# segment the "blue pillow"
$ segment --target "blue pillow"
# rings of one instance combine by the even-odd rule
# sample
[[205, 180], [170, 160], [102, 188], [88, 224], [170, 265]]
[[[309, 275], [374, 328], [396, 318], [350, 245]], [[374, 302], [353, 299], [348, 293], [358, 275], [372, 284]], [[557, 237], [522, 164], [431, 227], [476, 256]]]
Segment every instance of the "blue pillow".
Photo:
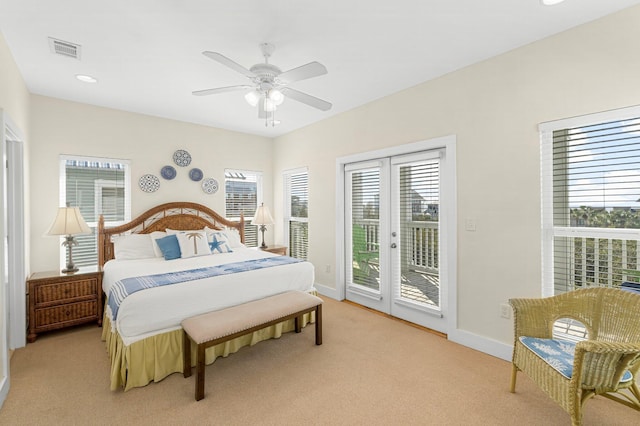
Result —
[[181, 257], [181, 253], [179, 243], [176, 234], [172, 234], [159, 239], [154, 240], [160, 249], [165, 259], [166, 260], [170, 260], [177, 259]]

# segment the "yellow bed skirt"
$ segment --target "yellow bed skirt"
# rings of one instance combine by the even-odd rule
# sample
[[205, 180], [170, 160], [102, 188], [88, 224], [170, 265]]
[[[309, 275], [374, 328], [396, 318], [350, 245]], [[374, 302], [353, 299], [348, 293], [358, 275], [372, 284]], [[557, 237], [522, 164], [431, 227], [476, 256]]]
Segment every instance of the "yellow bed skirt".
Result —
[[[111, 391], [122, 387], [126, 391], [132, 388], [145, 386], [152, 381], [157, 382], [174, 373], [183, 371], [182, 329], [171, 331], [146, 338], [125, 346], [118, 332], [112, 332], [110, 321], [105, 314], [103, 321], [102, 339], [105, 343], [111, 360], [110, 385]], [[226, 357], [246, 346], [252, 346], [261, 341], [279, 337], [284, 333], [294, 330], [294, 320], [291, 319], [215, 346], [206, 349], [206, 365], [212, 364], [218, 356]], [[312, 314], [304, 315], [303, 326], [315, 321]], [[195, 366], [196, 346], [192, 343], [192, 366]]]

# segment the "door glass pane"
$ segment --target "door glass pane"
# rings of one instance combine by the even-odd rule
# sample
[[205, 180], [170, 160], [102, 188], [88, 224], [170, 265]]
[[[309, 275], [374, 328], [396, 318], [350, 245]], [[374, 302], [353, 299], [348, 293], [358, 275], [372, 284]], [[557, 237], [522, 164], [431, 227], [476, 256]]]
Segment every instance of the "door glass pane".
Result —
[[376, 168], [351, 172], [351, 208], [352, 216], [351, 220], [352, 262], [352, 283], [361, 285], [374, 290], [380, 291], [379, 268], [379, 230], [380, 208], [380, 170]]
[[434, 158], [429, 160], [401, 165], [398, 170], [399, 174], [399, 200], [400, 238], [400, 276], [399, 289], [396, 289], [401, 299], [440, 308], [439, 256], [439, 219], [440, 191], [439, 160]]

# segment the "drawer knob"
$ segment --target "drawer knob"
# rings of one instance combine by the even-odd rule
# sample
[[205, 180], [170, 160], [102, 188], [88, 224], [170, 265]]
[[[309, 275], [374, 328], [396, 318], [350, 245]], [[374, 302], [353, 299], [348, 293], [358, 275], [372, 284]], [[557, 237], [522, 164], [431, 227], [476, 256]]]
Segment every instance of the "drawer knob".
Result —
[[67, 310], [66, 313], [67, 316], [70, 316], [71, 314], [70, 310]]

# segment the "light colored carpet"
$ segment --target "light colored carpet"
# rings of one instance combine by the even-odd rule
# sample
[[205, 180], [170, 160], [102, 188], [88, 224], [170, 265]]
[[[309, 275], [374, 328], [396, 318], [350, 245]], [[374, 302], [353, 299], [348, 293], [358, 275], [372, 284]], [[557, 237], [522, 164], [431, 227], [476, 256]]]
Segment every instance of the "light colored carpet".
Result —
[[[314, 346], [313, 327], [306, 327], [301, 334], [289, 333], [277, 340], [265, 341], [216, 362], [206, 368], [205, 400], [194, 401], [195, 376], [185, 380], [181, 374], [174, 374], [160, 382], [126, 392], [109, 392], [107, 354], [97, 326], [90, 325], [42, 335], [36, 342], [16, 351], [11, 361], [11, 388], [0, 414], [0, 425], [108, 425], [112, 424], [161, 425], [201, 424], [222, 425], [373, 425], [570, 425], [569, 417], [521, 373], [516, 394], [509, 393], [510, 363], [450, 342], [441, 337], [355, 306], [325, 298], [323, 346]], [[640, 425], [640, 413], [597, 396], [586, 404], [584, 425]]]

